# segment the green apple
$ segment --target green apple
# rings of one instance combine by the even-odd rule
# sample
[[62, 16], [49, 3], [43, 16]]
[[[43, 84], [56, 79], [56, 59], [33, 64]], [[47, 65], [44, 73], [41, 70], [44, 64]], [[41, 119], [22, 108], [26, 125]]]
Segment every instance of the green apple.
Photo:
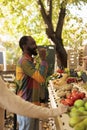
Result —
[[70, 75], [70, 69], [69, 68], [65, 68], [64, 71], [66, 73], [69, 75]]
[[[86, 130], [86, 125], [84, 125], [84, 122], [85, 118], [84, 120], [80, 122], [75, 125], [74, 130]], [[86, 120], [85, 122], [87, 123]]]
[[81, 113], [83, 112], [81, 112], [77, 110], [78, 111], [71, 111], [69, 114], [70, 117], [77, 117], [83, 114]]
[[82, 71], [78, 71], [77, 73], [78, 77], [81, 77], [82, 73]]
[[80, 108], [78, 107], [83, 107], [84, 105], [84, 101], [80, 99], [79, 99], [75, 101], [74, 104], [75, 107]]
[[84, 105], [85, 109], [86, 111], [87, 109], [87, 101]]
[[77, 111], [77, 109], [74, 105], [71, 109], [71, 112], [76, 111]]
[[80, 120], [80, 118], [76, 116], [75, 117], [71, 117], [69, 121], [69, 125], [72, 127], [74, 127]]
[[85, 111], [85, 107], [83, 106], [81, 107], [79, 107], [78, 110], [82, 112]]
[[[85, 117], [73, 116], [75, 117], [71, 117], [69, 121], [69, 124], [72, 128], [73, 127], [78, 123], [84, 120], [85, 118]], [[86, 120], [85, 121], [86, 123]], [[79, 128], [79, 130], [80, 130], [80, 129]]]

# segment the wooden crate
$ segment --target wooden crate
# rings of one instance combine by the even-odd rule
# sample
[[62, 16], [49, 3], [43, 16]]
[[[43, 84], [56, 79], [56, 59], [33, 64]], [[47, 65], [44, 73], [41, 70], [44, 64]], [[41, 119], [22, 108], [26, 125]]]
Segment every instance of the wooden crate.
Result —
[[4, 69], [4, 65], [2, 64], [0, 64], [0, 71], [3, 71]]
[[68, 56], [67, 61], [67, 66], [69, 69], [73, 69], [77, 68], [77, 67], [79, 64], [79, 57], [78, 50], [72, 49], [71, 49], [67, 51]]
[[6, 70], [9, 71], [15, 71], [16, 69], [16, 65], [14, 64], [10, 65], [6, 65]]
[[14, 83], [15, 76], [16, 74], [15, 73], [17, 72], [10, 70], [12, 71], [0, 71], [0, 74], [2, 78], [5, 82], [12, 83]]
[[79, 49], [79, 65], [82, 66], [83, 62], [83, 56], [84, 56], [83, 52], [83, 48], [81, 49]]

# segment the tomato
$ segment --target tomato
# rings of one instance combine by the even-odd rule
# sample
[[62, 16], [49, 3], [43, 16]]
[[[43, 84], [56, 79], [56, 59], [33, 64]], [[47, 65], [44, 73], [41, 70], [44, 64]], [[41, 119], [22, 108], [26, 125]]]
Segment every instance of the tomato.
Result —
[[69, 106], [72, 106], [74, 103], [72, 99], [65, 99], [65, 102], [68, 103]]
[[60, 99], [60, 103], [62, 103], [64, 105], [68, 105], [68, 103], [64, 100], [66, 99], [62, 99], [61, 101]]
[[79, 94], [81, 99], [85, 98], [86, 94], [83, 92], [82, 92]]
[[60, 69], [58, 69], [57, 72], [60, 73], [64, 73], [64, 70]]

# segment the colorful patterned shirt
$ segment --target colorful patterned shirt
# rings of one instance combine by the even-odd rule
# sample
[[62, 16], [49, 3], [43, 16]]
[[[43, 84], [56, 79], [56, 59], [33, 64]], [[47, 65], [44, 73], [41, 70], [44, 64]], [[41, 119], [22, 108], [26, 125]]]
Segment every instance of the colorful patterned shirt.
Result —
[[38, 105], [39, 105], [39, 100], [40, 84], [45, 82], [45, 75], [47, 68], [47, 66], [46, 61], [42, 61], [40, 65], [39, 72], [35, 67], [35, 66], [33, 62], [33, 58], [31, 57], [27, 54], [23, 54], [21, 58], [19, 59], [16, 69], [16, 79], [18, 88], [17, 95], [21, 96], [22, 98], [26, 100], [34, 103]]

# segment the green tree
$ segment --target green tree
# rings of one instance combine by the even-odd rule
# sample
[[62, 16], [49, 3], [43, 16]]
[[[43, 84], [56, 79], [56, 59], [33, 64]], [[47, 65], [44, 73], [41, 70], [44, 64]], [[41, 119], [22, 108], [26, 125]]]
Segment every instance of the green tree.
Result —
[[[69, 27], [71, 28], [70, 30], [67, 28], [66, 27], [72, 17], [72, 16], [69, 18], [70, 13], [68, 9], [71, 4], [76, 5], [81, 4], [81, 1], [83, 2], [87, 2], [87, 0], [41, 0], [36, 1], [30, 0], [21, 0], [21, 2], [18, 0], [0, 0], [0, 23], [1, 30], [0, 30], [2, 35], [6, 34], [11, 36], [10, 42], [4, 44], [4, 46], [8, 47], [7, 46], [7, 44], [12, 44], [14, 45], [10, 45], [13, 47], [13, 51], [10, 51], [10, 46], [7, 48], [8, 50], [7, 52], [9, 57], [11, 58], [16, 51], [16, 57], [19, 53], [18, 44], [18, 39], [23, 35], [31, 35], [35, 38], [36, 42], [40, 45], [45, 44], [50, 44], [49, 40], [50, 42], [56, 46], [56, 50], [57, 56], [59, 60], [60, 61], [58, 65], [65, 67], [67, 66], [67, 55], [64, 45], [66, 45], [70, 42], [73, 43], [72, 37], [68, 37], [71, 35], [73, 35], [73, 31], [75, 31], [74, 25], [72, 29], [72, 25]], [[85, 33], [83, 32], [85, 31], [80, 31], [80, 36], [82, 40], [82, 38], [81, 34]], [[77, 39], [78, 35], [78, 33], [76, 33], [75, 39]], [[75, 29], [77, 30], [79, 27]], [[13, 42], [12, 40], [13, 38]]]
[[[61, 62], [60, 63], [61, 66], [66, 67], [67, 67], [67, 54], [63, 44], [62, 34], [64, 22], [67, 11], [67, 6], [70, 4], [79, 4], [81, 2], [87, 2], [86, 0], [59, 0], [55, 2], [53, 1], [55, 0], [45, 0], [43, 3], [42, 0], [38, 0], [38, 4], [40, 5], [40, 10], [44, 21], [46, 25], [46, 33], [49, 39], [51, 39], [51, 41], [56, 45], [56, 49], [58, 60], [59, 58]], [[53, 23], [55, 14], [54, 13], [54, 17], [53, 14], [53, 10], [54, 12], [55, 13], [55, 11], [57, 12], [56, 15], [57, 18], [56, 19], [57, 23], [56, 21], [56, 25], [55, 27]], [[54, 10], [55, 4], [56, 4], [58, 8], [57, 9], [57, 10]], [[46, 5], [45, 7], [45, 3], [46, 1]], [[47, 9], [46, 7], [47, 5]]]

